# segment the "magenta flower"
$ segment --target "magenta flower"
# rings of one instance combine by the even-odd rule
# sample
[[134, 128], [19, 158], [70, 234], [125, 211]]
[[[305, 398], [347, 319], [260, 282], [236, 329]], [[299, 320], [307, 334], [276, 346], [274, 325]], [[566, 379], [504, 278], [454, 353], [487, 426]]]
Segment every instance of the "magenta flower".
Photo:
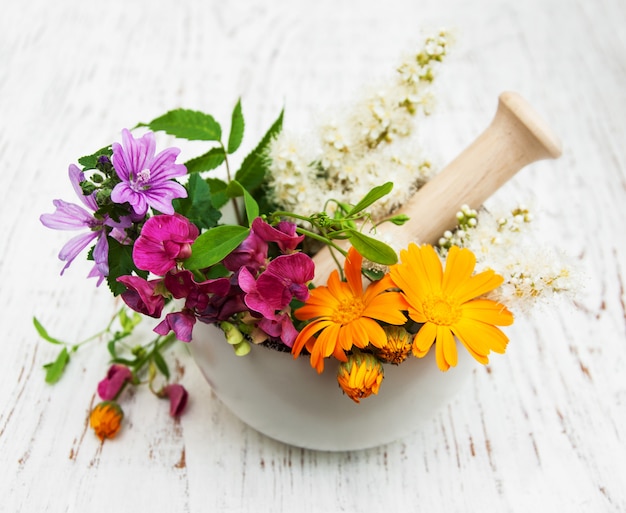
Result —
[[178, 261], [183, 260], [191, 256], [191, 245], [199, 234], [198, 228], [184, 217], [178, 214], [172, 215], [159, 215], [149, 218], [144, 225], [138, 238], [135, 242], [133, 249], [133, 259], [137, 268], [148, 271], [163, 277], [167, 272], [176, 267]]
[[256, 280], [247, 268], [242, 268], [239, 277], [239, 285], [245, 293], [244, 301], [250, 309], [261, 314], [268, 319], [276, 319], [276, 312], [285, 308], [294, 297], [302, 301], [308, 300], [309, 292], [307, 284], [314, 276], [314, 263], [310, 257], [302, 253], [294, 253], [278, 256], [268, 264], [267, 268]]
[[253, 221], [251, 228], [259, 237], [268, 242], [276, 242], [283, 253], [288, 253], [293, 252], [296, 248], [304, 239], [305, 235], [296, 235], [296, 225], [290, 222], [284, 221], [279, 222], [277, 226], [273, 227], [259, 217]]
[[[107, 216], [103, 218], [97, 218], [83, 207], [57, 199], [52, 202], [56, 209], [53, 214], [42, 214], [39, 219], [45, 227], [61, 230], [88, 230], [69, 240], [61, 249], [58, 256], [60, 260], [66, 262], [61, 274], [67, 269], [79, 253], [85, 249], [91, 242], [96, 241], [93, 253], [95, 264], [88, 277], [98, 277], [98, 285], [102, 282], [103, 278], [108, 275], [108, 244], [106, 227], [109, 227], [121, 233], [132, 224], [128, 217], [121, 218], [118, 224]], [[80, 187], [80, 182], [84, 180], [84, 175], [76, 165], [71, 164], [68, 171], [70, 181], [80, 200], [88, 209], [94, 212], [98, 209], [95, 198], [95, 194], [84, 196]]]
[[292, 347], [299, 333], [295, 328], [289, 313], [277, 314], [275, 319], [262, 318], [257, 325], [260, 329], [272, 338], [279, 339], [288, 347]]
[[234, 272], [245, 266], [251, 270], [256, 272], [266, 263], [268, 250], [268, 245], [263, 238], [258, 235], [253, 228], [244, 241], [233, 251], [223, 259], [224, 266], [229, 270]]
[[179, 312], [168, 313], [163, 321], [162, 321], [152, 330], [156, 333], [163, 336], [167, 335], [171, 331], [173, 331], [177, 339], [184, 342], [191, 342], [193, 328], [196, 322], [196, 316], [190, 309], [184, 309]]
[[170, 401], [170, 415], [173, 417], [178, 417], [183, 413], [188, 401], [188, 393], [182, 385], [178, 384], [170, 384], [163, 388], [160, 395], [164, 397], [168, 397]]
[[98, 395], [105, 401], [110, 401], [115, 399], [118, 395], [127, 381], [132, 380], [133, 375], [130, 369], [125, 366], [117, 364], [113, 364], [109, 369], [105, 378], [99, 382], [97, 389]]
[[123, 284], [127, 287], [127, 291], [122, 293], [121, 297], [128, 306], [139, 313], [156, 318], [160, 318], [165, 302], [165, 298], [156, 292], [156, 288], [163, 280], [160, 279], [148, 281], [138, 276], [125, 275], [117, 278], [117, 281]]
[[116, 203], [129, 203], [136, 214], [140, 216], [145, 215], [149, 206], [165, 214], [174, 214], [171, 201], [176, 198], [187, 198], [187, 193], [184, 187], [171, 179], [185, 175], [187, 171], [184, 165], [174, 163], [180, 151], [176, 148], [167, 148], [155, 156], [156, 144], [154, 134], [149, 132], [139, 139], [135, 139], [128, 129], [123, 129], [122, 134], [122, 144], [116, 143], [112, 145], [113, 154], [111, 160], [117, 174], [122, 182], [114, 187], [111, 194], [111, 200]]

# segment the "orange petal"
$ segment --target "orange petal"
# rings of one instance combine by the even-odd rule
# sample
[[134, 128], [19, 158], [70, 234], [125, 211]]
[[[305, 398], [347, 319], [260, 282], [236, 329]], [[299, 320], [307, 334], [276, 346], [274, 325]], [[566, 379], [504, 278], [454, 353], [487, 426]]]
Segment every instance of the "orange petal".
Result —
[[442, 292], [446, 295], [456, 294], [457, 289], [470, 278], [474, 270], [476, 259], [473, 253], [467, 249], [461, 249], [456, 246], [452, 246], [449, 251], [446, 260], [445, 269], [442, 280]]
[[422, 357], [426, 355], [435, 341], [437, 334], [437, 326], [432, 323], [426, 323], [421, 327], [416, 335], [415, 335], [412, 348], [415, 356]]
[[485, 323], [500, 326], [507, 326], [512, 324], [514, 320], [513, 314], [503, 305], [487, 299], [476, 299], [466, 303], [461, 306], [462, 312], [462, 317], [475, 320]]

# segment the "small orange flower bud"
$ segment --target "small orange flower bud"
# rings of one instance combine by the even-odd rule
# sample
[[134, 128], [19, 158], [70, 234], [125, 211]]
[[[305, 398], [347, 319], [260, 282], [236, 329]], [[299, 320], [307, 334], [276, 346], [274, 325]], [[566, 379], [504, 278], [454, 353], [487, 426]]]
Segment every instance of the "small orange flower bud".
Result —
[[115, 437], [121, 427], [121, 423], [124, 415], [122, 409], [116, 402], [108, 401], [103, 401], [96, 405], [93, 409], [90, 415], [90, 424], [98, 438], [102, 441], [106, 438], [111, 438]]
[[384, 330], [387, 336], [387, 344], [382, 348], [377, 351], [376, 356], [384, 362], [397, 365], [401, 363], [410, 355], [414, 336], [407, 331], [404, 327], [398, 326], [385, 326]]
[[377, 394], [384, 376], [384, 372], [382, 364], [377, 358], [370, 354], [358, 353], [350, 355], [347, 362], [342, 363], [339, 367], [337, 379], [340, 386], [346, 394], [355, 402], [359, 403], [361, 398], [365, 398], [372, 394]]

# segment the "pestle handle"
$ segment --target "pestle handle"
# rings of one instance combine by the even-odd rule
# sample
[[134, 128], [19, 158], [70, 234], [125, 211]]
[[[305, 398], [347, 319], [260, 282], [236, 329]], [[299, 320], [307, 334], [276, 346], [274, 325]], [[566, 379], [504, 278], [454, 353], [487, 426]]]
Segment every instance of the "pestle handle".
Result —
[[[518, 93], [505, 92], [500, 95], [496, 113], [491, 123], [481, 135], [456, 158], [419, 190], [397, 213], [406, 214], [410, 219], [402, 227], [386, 223], [378, 227], [385, 235], [389, 234], [398, 246], [407, 247], [410, 242], [435, 243], [447, 229], [452, 229], [456, 224], [456, 213], [464, 203], [476, 209], [488, 198], [523, 167], [535, 161], [560, 157], [562, 149], [560, 141], [545, 122]], [[316, 285], [325, 284], [330, 272], [337, 267], [328, 248], [324, 247], [314, 258], [316, 269], [314, 281]]]

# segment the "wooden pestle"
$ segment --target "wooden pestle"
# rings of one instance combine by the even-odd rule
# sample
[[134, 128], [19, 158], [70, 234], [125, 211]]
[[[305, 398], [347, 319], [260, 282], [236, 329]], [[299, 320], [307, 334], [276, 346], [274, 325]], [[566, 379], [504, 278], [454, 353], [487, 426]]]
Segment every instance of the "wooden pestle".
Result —
[[[404, 213], [411, 219], [402, 226], [385, 223], [376, 229], [388, 236], [400, 247], [407, 247], [410, 242], [427, 243], [436, 243], [446, 230], [452, 229], [457, 223], [456, 214], [464, 203], [476, 210], [491, 195], [524, 166], [539, 160], [559, 157], [561, 153], [561, 143], [545, 122], [518, 93], [505, 92], [500, 95], [496, 113], [491, 123], [481, 135], [454, 160], [420, 189], [396, 214]], [[327, 246], [314, 256], [316, 269], [314, 282], [317, 286], [325, 284], [330, 273], [337, 267]]]

